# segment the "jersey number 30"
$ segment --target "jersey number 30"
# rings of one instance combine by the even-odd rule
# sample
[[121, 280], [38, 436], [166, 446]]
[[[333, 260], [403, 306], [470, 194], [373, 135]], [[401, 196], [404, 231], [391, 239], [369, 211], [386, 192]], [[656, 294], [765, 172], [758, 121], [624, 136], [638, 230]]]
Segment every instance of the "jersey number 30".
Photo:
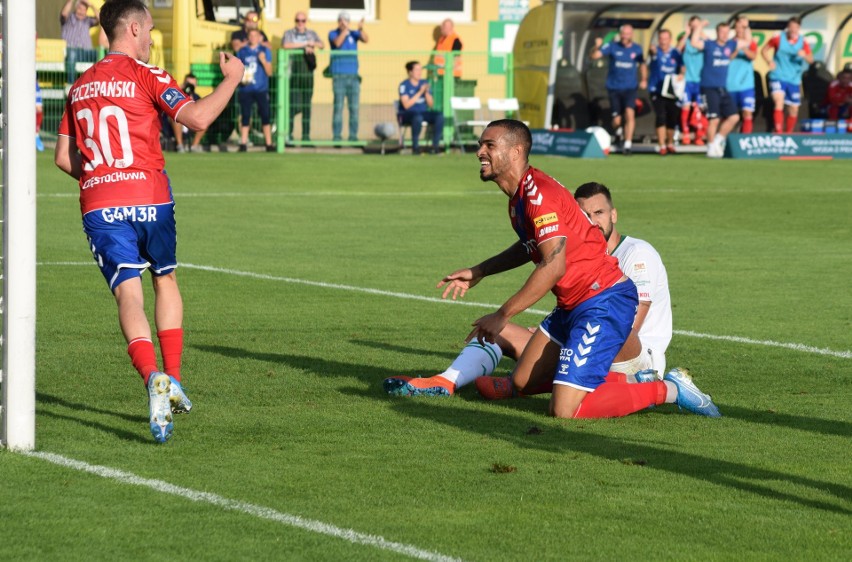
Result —
[[[134, 159], [126, 114], [119, 106], [106, 106], [101, 109], [97, 119], [90, 108], [80, 109], [76, 114], [77, 122], [85, 122], [85, 146], [91, 150], [93, 154], [92, 160], [84, 165], [84, 170], [91, 171], [105, 162], [108, 167], [120, 169], [129, 168], [133, 163]], [[112, 147], [110, 130], [111, 122], [117, 128], [121, 151], [120, 158], [115, 158]], [[98, 128], [97, 137], [95, 133], [95, 124], [98, 120]]]

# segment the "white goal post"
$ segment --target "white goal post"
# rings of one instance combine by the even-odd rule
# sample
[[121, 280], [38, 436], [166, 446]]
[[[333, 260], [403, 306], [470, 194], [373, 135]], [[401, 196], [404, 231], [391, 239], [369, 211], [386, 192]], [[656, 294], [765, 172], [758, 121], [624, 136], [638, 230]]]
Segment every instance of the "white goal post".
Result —
[[2, 193], [3, 216], [2, 279], [3, 293], [0, 308], [2, 312], [2, 383], [2, 411], [0, 417], [0, 443], [11, 450], [32, 450], [35, 445], [35, 367], [36, 227], [35, 68], [35, 1], [2, 0], [3, 36], [2, 73], [2, 158], [3, 162]]

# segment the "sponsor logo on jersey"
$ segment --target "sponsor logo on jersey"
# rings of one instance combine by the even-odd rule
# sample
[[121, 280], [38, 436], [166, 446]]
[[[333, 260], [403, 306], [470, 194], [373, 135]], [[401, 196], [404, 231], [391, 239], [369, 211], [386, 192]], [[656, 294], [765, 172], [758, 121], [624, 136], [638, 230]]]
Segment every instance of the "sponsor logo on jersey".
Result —
[[558, 218], [556, 213], [549, 213], [535, 218], [533, 220], [535, 227], [539, 227], [557, 222]]
[[148, 222], [157, 222], [157, 207], [153, 206], [133, 206], [131, 207], [124, 207], [106, 208], [100, 211], [105, 222], [110, 223], [117, 221]]
[[547, 234], [558, 231], [559, 227], [558, 223], [555, 225], [547, 226], [539, 230], [538, 236], [541, 237]]
[[186, 99], [186, 95], [179, 89], [175, 88], [170, 88], [161, 94], [161, 99], [172, 109], [174, 109], [178, 103], [185, 99]]
[[639, 272], [645, 271], [646, 269], [646, 265], [644, 262], [634, 263], [634, 271]]
[[129, 181], [147, 181], [148, 179], [144, 172], [138, 171], [140, 172], [115, 172], [100, 176], [94, 176], [85, 181], [81, 186], [82, 190], [88, 189], [104, 183], [111, 183]]

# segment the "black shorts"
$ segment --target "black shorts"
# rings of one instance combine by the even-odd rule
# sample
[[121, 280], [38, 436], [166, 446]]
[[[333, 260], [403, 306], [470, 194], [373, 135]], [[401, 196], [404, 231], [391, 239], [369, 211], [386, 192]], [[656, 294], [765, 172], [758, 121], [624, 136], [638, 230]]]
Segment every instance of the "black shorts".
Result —
[[652, 94], [651, 98], [652, 104], [655, 114], [655, 127], [665, 127], [669, 129], [674, 129], [678, 124], [680, 113], [680, 109], [677, 104], [677, 100], [673, 98], [668, 98], [658, 94]]

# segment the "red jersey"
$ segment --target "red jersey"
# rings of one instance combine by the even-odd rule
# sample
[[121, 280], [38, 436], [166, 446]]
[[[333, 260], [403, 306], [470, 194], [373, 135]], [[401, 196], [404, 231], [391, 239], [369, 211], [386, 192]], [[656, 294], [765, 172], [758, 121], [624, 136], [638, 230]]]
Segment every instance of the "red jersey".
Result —
[[849, 99], [852, 98], [852, 83], [844, 85], [839, 80], [835, 80], [830, 83], [827, 91], [825, 101], [826, 105], [832, 105], [839, 106], [847, 104]]
[[82, 156], [83, 172], [80, 181], [80, 201], [83, 214], [98, 209], [109, 207], [163, 204], [172, 200], [159, 139], [161, 130], [160, 111], [174, 119], [185, 105], [192, 101], [167, 72], [124, 55], [111, 53], [88, 70], [71, 86], [58, 134], [73, 138]]
[[541, 171], [530, 166], [522, 178], [516, 191], [509, 201], [509, 213], [512, 225], [534, 263], [538, 264], [541, 260], [538, 245], [548, 240], [561, 237], [566, 239], [566, 273], [552, 289], [557, 299], [557, 306], [570, 310], [586, 300], [611, 287], [623, 277], [617, 259], [607, 254], [607, 244], [599, 228], [593, 224], [581, 209], [570, 192], [554, 179]]

